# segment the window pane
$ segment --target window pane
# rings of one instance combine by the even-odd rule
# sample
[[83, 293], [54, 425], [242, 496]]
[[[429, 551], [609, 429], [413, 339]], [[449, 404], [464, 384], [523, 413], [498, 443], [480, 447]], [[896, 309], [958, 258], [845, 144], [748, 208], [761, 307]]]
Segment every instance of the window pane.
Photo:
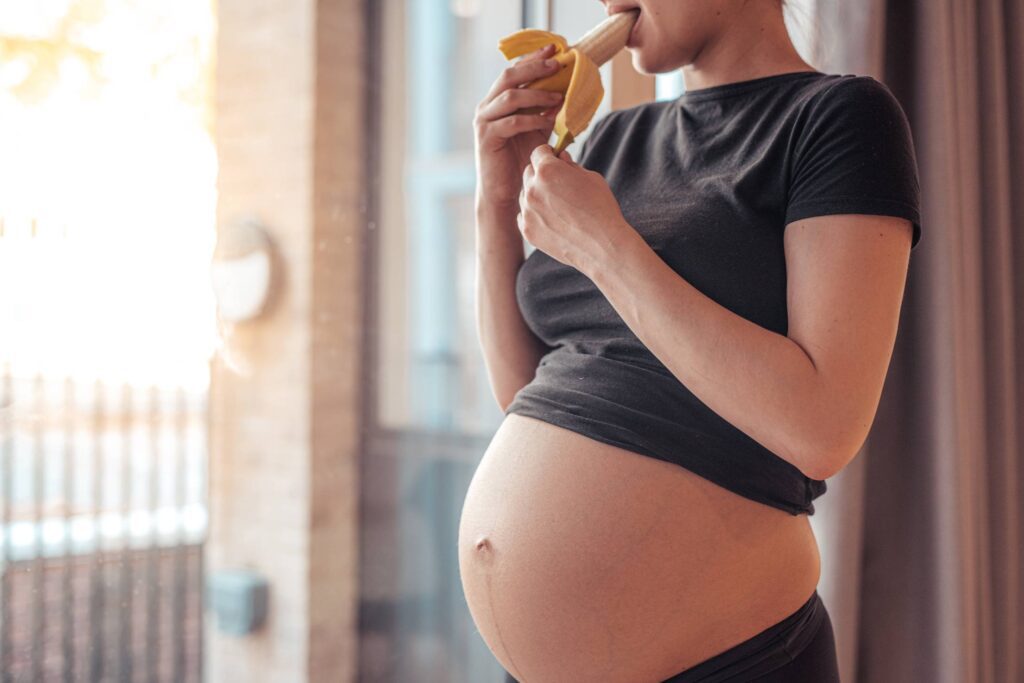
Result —
[[675, 99], [684, 92], [685, 88], [683, 82], [681, 69], [677, 69], [670, 72], [655, 75], [655, 99], [659, 101]]
[[503, 416], [490, 391], [476, 333], [474, 303], [475, 244], [473, 202], [475, 187], [473, 120], [475, 108], [508, 63], [497, 48], [500, 38], [520, 28], [520, 3], [487, 3], [470, 0], [393, 0], [382, 4], [382, 138], [378, 141], [381, 167], [379, 256], [377, 266], [379, 310], [378, 386], [380, 426], [391, 428], [419, 428], [481, 434], [494, 431]]
[[[474, 217], [475, 167], [472, 120], [475, 108], [508, 63], [497, 48], [498, 40], [521, 27], [521, 3], [487, 3], [480, 0], [394, 0], [381, 4], [383, 26], [381, 138], [378, 142], [381, 167], [379, 256], [377, 266], [379, 310], [378, 386], [380, 426], [390, 428], [423, 428], [473, 434], [491, 433], [503, 418], [490, 390], [476, 334], [474, 300]], [[606, 16], [599, 2], [561, 2], [552, 7], [553, 30], [574, 42]], [[606, 94], [593, 122], [609, 111], [610, 63], [601, 68]], [[592, 127], [568, 148], [574, 158]], [[547, 19], [533, 11], [540, 25]]]
[[503, 680], [504, 670], [476, 630], [462, 591], [456, 542], [463, 498], [488, 441], [503, 417], [491, 392], [475, 327], [475, 167], [473, 119], [475, 108], [508, 63], [497, 48], [500, 38], [520, 28], [520, 3], [495, 3], [473, 0], [386, 0], [376, 5], [380, 29], [379, 137], [369, 145], [380, 175], [375, 180], [376, 286], [375, 372], [371, 379], [378, 398], [378, 419], [369, 432], [384, 435], [370, 442], [363, 469], [361, 491], [360, 679], [449, 683]]

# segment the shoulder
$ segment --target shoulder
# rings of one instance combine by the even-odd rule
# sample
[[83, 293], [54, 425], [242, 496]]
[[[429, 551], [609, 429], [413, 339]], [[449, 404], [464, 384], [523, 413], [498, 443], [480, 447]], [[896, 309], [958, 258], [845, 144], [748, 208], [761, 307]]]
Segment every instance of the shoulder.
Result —
[[788, 184], [786, 223], [809, 216], [842, 213], [856, 213], [898, 216], [911, 220], [914, 225], [913, 246], [918, 241], [920, 233], [920, 189], [915, 151], [909, 124], [900, 103], [886, 85], [869, 76], [840, 76], [832, 79], [803, 103], [787, 160]]
[[844, 125], [854, 124], [868, 126], [879, 124], [903, 126], [907, 124], [907, 118], [902, 105], [887, 85], [871, 76], [846, 74], [823, 79], [808, 94], [805, 104], [805, 113], [808, 119], [825, 124], [840, 123]]
[[798, 165], [802, 161], [814, 165], [823, 159], [834, 160], [844, 153], [857, 158], [861, 162], [890, 160], [895, 161], [905, 160], [908, 165], [916, 164], [913, 138], [909, 121], [899, 101], [885, 84], [869, 76], [843, 75], [825, 79], [804, 98], [796, 113], [792, 152]]

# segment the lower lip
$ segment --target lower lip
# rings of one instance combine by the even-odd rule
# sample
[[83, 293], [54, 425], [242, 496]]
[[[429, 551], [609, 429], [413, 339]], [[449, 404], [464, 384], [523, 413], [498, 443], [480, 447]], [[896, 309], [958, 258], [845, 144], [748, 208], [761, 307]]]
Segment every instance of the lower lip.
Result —
[[642, 12], [634, 24], [634, 25], [625, 43], [626, 47], [635, 47], [635, 38], [638, 32], [639, 25], [642, 20]]

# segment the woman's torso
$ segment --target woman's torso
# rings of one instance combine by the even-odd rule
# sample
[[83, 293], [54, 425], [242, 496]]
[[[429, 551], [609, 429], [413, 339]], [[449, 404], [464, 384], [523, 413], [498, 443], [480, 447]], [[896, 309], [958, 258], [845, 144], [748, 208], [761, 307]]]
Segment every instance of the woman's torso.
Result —
[[753, 636], [797, 610], [817, 588], [821, 560], [809, 520], [735, 494], [679, 466], [601, 442], [531, 417], [511, 414], [503, 421], [473, 477], [464, 503], [458, 538], [460, 572], [470, 612], [483, 638], [505, 668], [524, 683], [573, 680], [662, 681]]
[[[660, 682], [747, 639], [795, 612], [816, 590], [821, 560], [808, 518], [741, 495], [672, 461], [683, 462], [738, 487], [769, 494], [789, 506], [804, 507], [824, 486], [804, 483], [784, 462], [738, 432], [670, 376], [627, 327], [592, 281], [540, 252], [528, 257], [517, 277], [517, 299], [528, 326], [555, 351], [542, 359], [537, 378], [516, 397], [478, 468], [465, 498], [459, 534], [459, 562], [466, 598], [481, 635], [509, 673], [525, 683], [574, 680]], [[579, 164], [606, 177], [628, 221], [671, 268], [721, 305], [779, 335], [787, 332], [785, 260], [782, 245], [793, 153], [799, 148], [814, 98], [842, 77], [822, 74], [791, 74], [689, 94], [683, 99], [616, 111], [598, 124], [580, 152]], [[656, 458], [611, 444], [638, 441], [666, 457]], [[526, 414], [531, 412], [579, 429], [568, 429]], [[603, 441], [580, 432], [601, 429]]]

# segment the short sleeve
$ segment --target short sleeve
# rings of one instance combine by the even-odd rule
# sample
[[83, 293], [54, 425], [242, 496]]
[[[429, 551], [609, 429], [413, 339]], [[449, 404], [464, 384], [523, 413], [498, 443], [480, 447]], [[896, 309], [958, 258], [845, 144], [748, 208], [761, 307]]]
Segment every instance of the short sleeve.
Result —
[[884, 84], [869, 76], [846, 76], [811, 101], [803, 130], [797, 135], [790, 162], [790, 180], [785, 223], [813, 216], [839, 214], [867, 214], [895, 216], [908, 219], [913, 225], [911, 249], [920, 241], [920, 191], [917, 165], [909, 123], [899, 102]]

